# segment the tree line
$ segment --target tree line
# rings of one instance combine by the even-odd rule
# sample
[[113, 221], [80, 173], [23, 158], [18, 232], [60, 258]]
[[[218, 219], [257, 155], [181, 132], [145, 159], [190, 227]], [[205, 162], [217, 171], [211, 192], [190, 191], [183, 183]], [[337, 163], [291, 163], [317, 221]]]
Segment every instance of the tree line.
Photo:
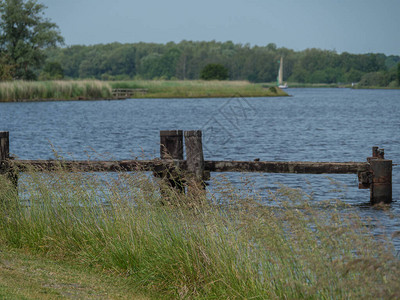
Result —
[[333, 51], [317, 49], [307, 49], [303, 51], [296, 51], [285, 48], [279, 48], [271, 43], [266, 46], [254, 46], [214, 41], [207, 42], [183, 41], [179, 43], [156, 44], [151, 43], [121, 44], [117, 43], [86, 46], [73, 46], [48, 50], [47, 65], [57, 63], [64, 76], [71, 78], [94, 78], [106, 80], [125, 79], [199, 79], [202, 71], [208, 64], [221, 64], [228, 70], [228, 77], [232, 80], [248, 80], [252, 82], [271, 82], [276, 80], [280, 57], [284, 56], [284, 81], [303, 83], [347, 83], [358, 82], [365, 85], [385, 86], [397, 83], [397, 66], [400, 62], [400, 56], [387, 56], [383, 54], [357, 54], [343, 53], [339, 54]]
[[284, 68], [283, 72], [285, 81], [303, 83], [356, 83], [367, 86], [400, 86], [400, 56], [369, 53], [365, 54], [338, 53], [329, 50], [311, 49], [296, 51], [284, 47], [279, 48], [271, 42], [265, 46], [252, 46], [248, 44], [240, 44], [231, 42], [203, 41], [182, 41], [178, 43], [170, 42], [165, 44], [149, 43], [137, 43], [127, 44], [115, 43], [86, 46], [78, 45], [63, 47], [63, 39], [56, 25], [44, 17], [44, 6], [35, 0], [0, 0], [0, 80], [26, 79], [31, 80], [39, 79], [43, 80], [67, 78], [75, 79], [92, 78], [107, 80], [140, 79], [171, 79], [190, 80], [202, 78], [208, 65], [221, 66], [228, 71], [227, 77], [231, 80], [248, 80], [252, 82], [272, 82], [276, 80], [280, 58], [284, 56]]

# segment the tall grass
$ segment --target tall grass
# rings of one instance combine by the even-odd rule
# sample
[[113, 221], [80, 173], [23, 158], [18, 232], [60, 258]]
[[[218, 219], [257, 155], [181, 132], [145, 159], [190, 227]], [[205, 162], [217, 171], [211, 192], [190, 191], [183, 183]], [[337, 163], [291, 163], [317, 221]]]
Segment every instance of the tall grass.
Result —
[[[57, 173], [29, 173], [24, 175], [20, 188], [20, 202], [16, 197], [15, 192], [1, 182], [0, 242], [62, 259], [72, 259], [79, 262], [83, 267], [91, 265], [129, 277], [136, 286], [163, 293], [167, 297], [192, 298], [321, 299], [398, 298], [400, 294], [400, 265], [389, 242], [375, 239], [355, 212], [340, 203], [331, 203], [324, 209], [313, 204], [311, 197], [298, 190], [283, 187], [269, 196], [273, 207], [261, 203], [257, 196], [237, 190], [224, 180], [213, 183], [218, 196], [206, 198], [203, 193], [180, 194], [143, 174], [122, 173], [106, 180], [103, 174], [79, 173], [67, 173], [60, 169]], [[161, 197], [168, 197], [170, 205], [161, 205]]]
[[112, 91], [111, 87], [108, 83], [94, 80], [85, 80], [83, 81], [44, 81], [34, 82], [24, 81], [0, 82], [0, 101], [6, 102], [17, 101], [53, 100], [64, 100], [87, 99], [112, 99]]
[[70, 100], [113, 99], [112, 88], [141, 89], [148, 89], [147, 94], [140, 93], [132, 97], [147, 98], [192, 98], [215, 97], [256, 97], [279, 96], [287, 96], [287, 94], [281, 90], [276, 88], [265, 88], [259, 84], [254, 84], [244, 81], [153, 81], [149, 80], [109, 82], [94, 80], [83, 80], [79, 81], [42, 81], [36, 82], [22, 81], [0, 82], [0, 102], [27, 101], [50, 100]]

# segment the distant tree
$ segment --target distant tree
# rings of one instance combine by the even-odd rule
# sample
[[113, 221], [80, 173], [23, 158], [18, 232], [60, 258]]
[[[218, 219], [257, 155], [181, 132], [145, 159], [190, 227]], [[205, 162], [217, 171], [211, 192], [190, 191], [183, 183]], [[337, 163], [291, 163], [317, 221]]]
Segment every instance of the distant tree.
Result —
[[301, 67], [300, 64], [296, 64], [293, 69], [293, 72], [290, 78], [289, 77], [289, 81], [293, 82], [304, 83], [309, 82], [309, 80], [311, 76], [309, 71]]
[[228, 78], [228, 69], [221, 64], [207, 64], [201, 71], [200, 75], [200, 79], [207, 80], [227, 80]]
[[276, 51], [277, 47], [275, 43], [269, 43], [266, 47], [267, 50], [270, 51]]
[[58, 62], [47, 62], [40, 75], [40, 79], [43, 80], [59, 79], [63, 79], [64, 77], [64, 71], [60, 63]]
[[162, 63], [162, 55], [158, 53], [152, 53], [140, 59], [140, 68], [139, 70], [141, 75], [146, 79], [151, 79], [158, 78], [162, 77], [163, 72]]
[[354, 69], [352, 69], [345, 74], [345, 79], [344, 81], [348, 83], [354, 83], [359, 82], [363, 74], [362, 72]]
[[400, 63], [400, 57], [398, 56], [392, 55], [385, 57], [385, 65], [388, 70], [393, 69], [391, 68], [396, 68], [398, 63]]
[[363, 75], [359, 83], [359, 86], [372, 87], [376, 86], [377, 87], [383, 87], [388, 85], [389, 83], [389, 79], [387, 78], [387, 74], [384, 72], [373, 72]]
[[13, 75], [13, 79], [34, 79], [35, 75], [34, 70], [42, 65], [45, 59], [44, 49], [63, 43], [63, 39], [59, 33], [57, 25], [51, 22], [43, 17], [43, 11], [46, 7], [35, 0], [0, 0], [0, 57], [7, 56], [9, 65], [13, 66], [14, 70]]
[[0, 57], [0, 81], [3, 81], [12, 80], [14, 72], [15, 67], [9, 63], [9, 60], [7, 56], [5, 55], [1, 56]]

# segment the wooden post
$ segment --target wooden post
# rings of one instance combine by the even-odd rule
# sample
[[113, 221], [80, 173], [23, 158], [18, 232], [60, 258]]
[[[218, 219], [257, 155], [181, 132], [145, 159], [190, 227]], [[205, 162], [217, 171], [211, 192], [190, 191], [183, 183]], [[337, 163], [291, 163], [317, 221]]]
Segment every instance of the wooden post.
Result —
[[0, 165], [1, 170], [3, 168], [3, 164], [9, 157], [9, 132], [0, 131], [0, 160], [1, 166]]
[[202, 133], [199, 129], [194, 131], [185, 131], [184, 135], [185, 139], [186, 159], [187, 167], [187, 171], [188, 193], [191, 190], [195, 191], [204, 190], [205, 186], [204, 181], [204, 175], [205, 165], [203, 153], [202, 142]]
[[8, 178], [9, 168], [9, 132], [0, 132], [0, 175], [6, 175]]
[[372, 147], [372, 154], [373, 156], [367, 159], [370, 164], [372, 173], [372, 181], [370, 187], [370, 200], [371, 204], [386, 203], [392, 203], [392, 160], [384, 159], [384, 150], [377, 147]]
[[[160, 131], [160, 159], [172, 159], [183, 160], [183, 130], [168, 130], [166, 131]], [[180, 170], [172, 169], [168, 169], [162, 174], [157, 174], [166, 179], [171, 187], [175, 188], [181, 192], [184, 192], [184, 187]]]
[[18, 176], [16, 172], [14, 172], [10, 166], [10, 161], [9, 163], [10, 158], [9, 153], [9, 132], [0, 132], [0, 176], [4, 177], [6, 186], [7, 186], [7, 181], [10, 182], [15, 190], [16, 192], [18, 189]]
[[160, 155], [161, 159], [167, 159], [169, 158], [183, 160], [183, 131], [181, 130], [169, 130], [167, 131], [160, 131]]

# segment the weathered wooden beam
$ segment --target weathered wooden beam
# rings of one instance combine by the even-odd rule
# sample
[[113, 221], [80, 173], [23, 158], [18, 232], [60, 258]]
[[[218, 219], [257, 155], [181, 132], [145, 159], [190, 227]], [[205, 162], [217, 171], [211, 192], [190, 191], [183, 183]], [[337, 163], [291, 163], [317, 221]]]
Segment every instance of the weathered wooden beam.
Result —
[[198, 192], [205, 190], [204, 177], [205, 165], [202, 144], [202, 130], [194, 130], [192, 131], [184, 131], [185, 143], [186, 155], [187, 171], [186, 178], [188, 190], [188, 193], [193, 195], [198, 196]]
[[[370, 172], [370, 164], [366, 162], [279, 162], [257, 161], [211, 161], [207, 160], [203, 162], [205, 170], [212, 172], [253, 172], [276, 173], [289, 173], [330, 174], [356, 174], [359, 172]], [[164, 166], [176, 167], [182, 170], [187, 170], [187, 165], [186, 160], [156, 159], [154, 160], [132, 160], [110, 161], [70, 161], [48, 160], [15, 160], [11, 161], [12, 165], [21, 171], [25, 171], [29, 169], [48, 171], [56, 170], [61, 167], [66, 170], [77, 171], [111, 172], [120, 171], [153, 171]]]
[[205, 169], [211, 172], [253, 172], [276, 173], [292, 173], [323, 174], [357, 174], [360, 172], [367, 172], [371, 169], [368, 163], [360, 162], [296, 162], [290, 161], [286, 162], [256, 161], [205, 161]]
[[84, 172], [114, 172], [137, 171], [161, 171], [167, 167], [185, 168], [186, 162], [182, 160], [164, 160], [156, 159], [154, 160], [132, 160], [110, 161], [71, 161], [49, 160], [17, 160], [11, 161], [12, 166], [21, 172], [32, 171], [53, 171], [58, 170]]
[[203, 175], [205, 167], [204, 163], [204, 159], [202, 145], [202, 132], [199, 130], [195, 130], [193, 131], [185, 131], [184, 135], [185, 137], [186, 155], [187, 167], [187, 171], [197, 178], [197, 180], [203, 180]]
[[[183, 160], [183, 130], [165, 130], [160, 132], [160, 159], [168, 159]], [[168, 184], [170, 186], [176, 189], [180, 192], [184, 192], [184, 181], [180, 169], [173, 166], [172, 168], [166, 168], [160, 173], [154, 172], [155, 176], [164, 178]]]

